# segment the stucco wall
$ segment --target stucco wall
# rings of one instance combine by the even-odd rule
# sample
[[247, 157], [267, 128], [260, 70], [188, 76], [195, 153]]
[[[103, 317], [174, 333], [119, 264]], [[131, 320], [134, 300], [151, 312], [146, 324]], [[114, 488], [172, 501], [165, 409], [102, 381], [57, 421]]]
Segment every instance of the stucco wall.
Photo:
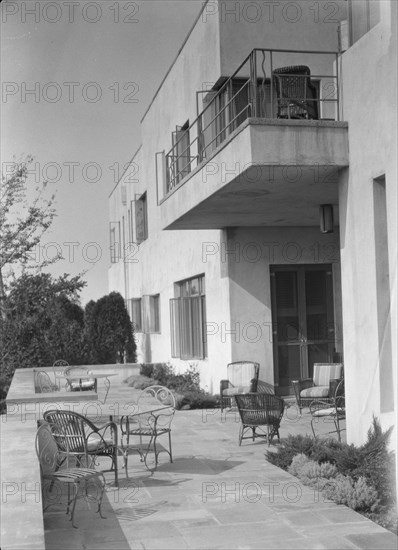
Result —
[[[396, 98], [397, 80], [396, 37], [397, 2], [381, 2], [381, 21], [350, 48], [342, 57], [342, 71], [344, 86], [343, 105], [344, 117], [349, 123], [350, 168], [340, 184], [340, 211], [343, 312], [345, 338], [344, 347], [347, 400], [347, 435], [349, 441], [357, 444], [363, 442], [374, 415], [380, 418], [385, 428], [396, 423], [397, 383], [397, 243], [397, 169]], [[377, 254], [388, 246], [389, 257], [389, 289], [378, 289], [391, 295], [391, 327], [386, 326], [385, 341], [391, 341], [391, 360], [395, 405], [389, 413], [381, 413], [380, 392], [380, 359], [377, 281]], [[388, 242], [377, 242], [375, 235], [373, 180], [384, 174], [386, 179], [387, 228]], [[393, 440], [396, 447], [396, 430]]]

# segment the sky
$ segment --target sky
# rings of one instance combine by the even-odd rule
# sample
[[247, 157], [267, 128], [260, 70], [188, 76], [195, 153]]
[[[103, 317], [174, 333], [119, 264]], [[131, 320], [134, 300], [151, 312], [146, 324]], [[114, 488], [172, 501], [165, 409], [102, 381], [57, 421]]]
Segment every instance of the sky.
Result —
[[55, 207], [58, 214], [33, 255], [36, 262], [53, 258], [58, 252], [65, 258], [44, 269], [56, 276], [67, 273], [73, 276], [83, 273], [88, 286], [81, 293], [82, 304], [108, 293], [109, 244], [108, 197], [126, 165], [140, 145], [140, 121], [162, 79], [175, 57], [203, 4], [202, 0], [138, 0], [134, 2], [109, 0], [88, 1], [6, 0], [2, 2], [1, 74], [2, 84], [1, 160], [3, 173], [9, 173], [13, 163], [30, 155], [34, 157], [27, 184], [30, 195], [41, 181], [48, 180], [48, 195], [56, 193]]

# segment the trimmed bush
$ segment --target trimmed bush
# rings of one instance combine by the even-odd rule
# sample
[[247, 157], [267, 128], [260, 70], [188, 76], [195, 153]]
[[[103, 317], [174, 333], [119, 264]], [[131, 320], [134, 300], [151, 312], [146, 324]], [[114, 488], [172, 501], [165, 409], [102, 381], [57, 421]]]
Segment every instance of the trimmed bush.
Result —
[[288, 468], [288, 472], [292, 475], [299, 477], [299, 474], [304, 465], [311, 461], [310, 460], [304, 453], [301, 453], [294, 456], [291, 464]]
[[282, 443], [276, 452], [267, 451], [267, 460], [273, 464], [286, 470], [300, 478], [303, 483], [324, 491], [326, 497], [340, 504], [344, 504], [360, 512], [397, 535], [397, 516], [395, 466], [395, 454], [388, 447], [392, 429], [383, 432], [379, 421], [374, 417], [368, 433], [366, 443], [359, 447], [339, 442], [333, 439], [315, 440], [308, 436], [290, 436]]
[[344, 504], [355, 510], [359, 511], [376, 512], [378, 508], [379, 502], [377, 491], [372, 486], [368, 485], [364, 477], [360, 477], [357, 481], [348, 476], [339, 475], [338, 477], [327, 484], [324, 489], [324, 495], [329, 499], [339, 504]]
[[219, 407], [219, 397], [210, 395], [200, 388], [200, 373], [196, 365], [191, 364], [185, 372], [177, 375], [174, 368], [169, 363], [145, 363], [141, 364], [140, 375], [135, 375], [128, 378], [126, 382], [129, 386], [138, 389], [144, 389], [151, 385], [160, 385], [165, 386], [172, 390], [175, 396], [177, 409], [198, 409]]
[[154, 385], [158, 385], [158, 381], [152, 378], [146, 377], [148, 376], [139, 375], [135, 375], [130, 377], [126, 380], [126, 382], [129, 387], [133, 387], [133, 388], [142, 390], [150, 386]]

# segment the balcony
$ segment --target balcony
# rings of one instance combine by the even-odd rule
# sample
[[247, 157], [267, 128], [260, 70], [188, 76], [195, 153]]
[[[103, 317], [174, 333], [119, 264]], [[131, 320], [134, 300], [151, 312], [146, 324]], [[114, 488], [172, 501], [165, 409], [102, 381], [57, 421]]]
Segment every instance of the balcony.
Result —
[[202, 100], [203, 109], [191, 124], [178, 129], [173, 135], [173, 146], [165, 156], [158, 190], [160, 199], [162, 224], [164, 229], [214, 229], [228, 226], [297, 225], [316, 225], [318, 221], [318, 206], [323, 203], [338, 204], [337, 185], [340, 170], [348, 165], [348, 124], [340, 121], [340, 105], [338, 59], [336, 52], [318, 52], [254, 49], [230, 78], [221, 78], [210, 91], [198, 93], [198, 98]]

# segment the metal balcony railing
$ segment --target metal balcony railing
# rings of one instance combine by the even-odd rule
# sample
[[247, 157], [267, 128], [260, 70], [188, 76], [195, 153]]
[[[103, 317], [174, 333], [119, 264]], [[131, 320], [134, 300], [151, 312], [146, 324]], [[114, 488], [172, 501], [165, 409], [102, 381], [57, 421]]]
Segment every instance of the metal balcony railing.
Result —
[[[203, 92], [203, 109], [187, 129], [181, 130], [172, 148], [166, 155], [166, 197], [196, 167], [207, 160], [216, 148], [224, 142], [233, 131], [249, 118], [309, 119], [322, 120], [339, 120], [339, 116], [338, 53], [327, 51], [311, 51], [254, 49], [230, 77], [223, 82], [218, 89]], [[321, 64], [323, 73], [327, 65], [329, 74], [311, 74], [310, 67], [318, 68]]]

